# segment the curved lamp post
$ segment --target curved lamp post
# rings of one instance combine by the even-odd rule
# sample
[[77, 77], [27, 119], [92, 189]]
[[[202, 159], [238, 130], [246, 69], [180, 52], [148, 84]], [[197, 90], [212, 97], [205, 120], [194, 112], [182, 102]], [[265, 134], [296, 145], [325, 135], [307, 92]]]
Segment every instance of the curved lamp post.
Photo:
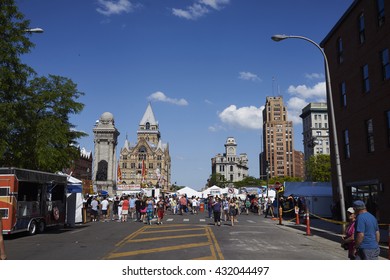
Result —
[[343, 185], [341, 168], [339, 152], [336, 125], [334, 113], [333, 99], [332, 94], [329, 67], [327, 57], [324, 51], [317, 43], [310, 39], [302, 36], [290, 35], [274, 35], [270, 38], [277, 42], [287, 39], [301, 39], [309, 42], [317, 47], [321, 52], [324, 58], [325, 69], [326, 73], [326, 85], [329, 105], [332, 128], [333, 139], [335, 160], [336, 162], [336, 170], [339, 194], [341, 215], [343, 223], [343, 229], [345, 228], [346, 216], [345, 209], [344, 192]]

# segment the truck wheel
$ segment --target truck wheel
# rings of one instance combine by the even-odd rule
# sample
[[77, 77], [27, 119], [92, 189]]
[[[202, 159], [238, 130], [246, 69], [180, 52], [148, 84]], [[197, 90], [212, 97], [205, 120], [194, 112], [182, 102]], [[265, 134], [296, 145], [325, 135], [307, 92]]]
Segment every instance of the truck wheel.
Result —
[[37, 230], [37, 224], [35, 220], [34, 220], [32, 221], [31, 222], [28, 230], [29, 234], [30, 235], [35, 235]]
[[45, 229], [45, 223], [42, 219], [39, 223], [38, 227], [38, 231], [39, 233], [43, 233]]

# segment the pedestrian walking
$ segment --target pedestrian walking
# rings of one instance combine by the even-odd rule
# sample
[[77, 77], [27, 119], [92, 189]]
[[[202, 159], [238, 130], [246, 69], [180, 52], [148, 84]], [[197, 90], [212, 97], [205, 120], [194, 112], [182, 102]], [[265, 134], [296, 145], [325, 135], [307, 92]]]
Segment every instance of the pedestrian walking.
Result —
[[377, 260], [379, 256], [380, 250], [379, 246], [380, 236], [379, 227], [376, 218], [370, 213], [367, 211], [364, 201], [358, 200], [353, 202], [353, 207], [357, 215], [355, 225], [355, 238], [356, 260]]
[[108, 221], [107, 218], [108, 220], [107, 214], [108, 216], [108, 211], [109, 203], [106, 197], [105, 196], [101, 202], [101, 208], [102, 218], [102, 222], [104, 222]]
[[146, 202], [146, 223], [150, 225], [151, 225], [151, 222], [154, 216], [154, 201], [152, 197], [148, 197], [147, 201]]
[[121, 202], [122, 211], [121, 214], [121, 221], [123, 222], [127, 222], [129, 209], [129, 201], [127, 196], [125, 196]]
[[187, 207], [187, 199], [184, 194], [183, 194], [180, 199], [179, 201], [180, 203], [180, 214], [183, 215], [184, 213], [185, 211], [186, 213]]
[[113, 220], [117, 220], [119, 219], [118, 210], [119, 205], [120, 201], [119, 197], [117, 196], [116, 196], [113, 203], [113, 215], [112, 220], [115, 221]]
[[266, 207], [264, 219], [265, 217], [266, 219], [268, 215], [271, 215], [273, 219], [274, 218], [274, 214], [273, 203], [270, 197], [267, 197], [266, 202], [265, 208]]
[[96, 222], [98, 217], [98, 208], [99, 204], [97, 200], [96, 196], [94, 196], [91, 202], [91, 220], [92, 222]]
[[162, 195], [161, 197], [160, 195], [159, 200], [157, 203], [157, 224], [159, 225], [163, 223], [162, 221], [164, 217], [164, 214], [166, 210], [166, 205], [165, 200], [164, 202]]
[[229, 202], [227, 197], [224, 197], [222, 201], [222, 205], [224, 216], [224, 220], [225, 222], [229, 220], [230, 219], [229, 214]]
[[214, 201], [213, 196], [209, 195], [208, 198], [207, 204], [208, 208], [208, 218], [210, 218], [211, 220], [212, 214], [212, 209], [213, 211], [212, 206]]
[[132, 196], [131, 194], [129, 201], [129, 213], [131, 220], [134, 220], [134, 218], [136, 214], [136, 210], [135, 203], [136, 199], [133, 194]]
[[347, 209], [347, 214], [349, 222], [344, 234], [342, 237], [341, 246], [346, 250], [348, 250], [348, 258], [352, 260], [356, 259], [355, 258], [355, 247], [354, 249], [355, 241], [354, 241], [355, 223], [356, 219], [355, 212], [352, 206]]
[[236, 221], [236, 217], [238, 213], [238, 206], [235, 198], [231, 198], [229, 202], [229, 214], [231, 222], [231, 226], [234, 226], [234, 222]]
[[213, 209], [214, 221], [214, 225], [216, 225], [220, 226], [221, 224], [221, 219], [220, 221], [222, 205], [221, 200], [220, 198], [216, 198], [212, 205]]

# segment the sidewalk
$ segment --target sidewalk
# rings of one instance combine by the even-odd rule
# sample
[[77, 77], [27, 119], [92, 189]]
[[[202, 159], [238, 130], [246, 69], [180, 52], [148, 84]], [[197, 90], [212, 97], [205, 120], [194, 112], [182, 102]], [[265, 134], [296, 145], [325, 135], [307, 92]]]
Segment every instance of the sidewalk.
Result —
[[[311, 235], [316, 235], [327, 239], [336, 242], [340, 242], [342, 234], [342, 225], [326, 221], [316, 218], [310, 218], [310, 231]], [[383, 228], [383, 226], [380, 230], [380, 246], [381, 250], [380, 257], [385, 258], [383, 259], [388, 259], [389, 255], [388, 251], [389, 249], [389, 232], [388, 228]], [[291, 227], [304, 232], [307, 232], [306, 224], [302, 224], [296, 225], [294, 221], [282, 221], [286, 226]]]

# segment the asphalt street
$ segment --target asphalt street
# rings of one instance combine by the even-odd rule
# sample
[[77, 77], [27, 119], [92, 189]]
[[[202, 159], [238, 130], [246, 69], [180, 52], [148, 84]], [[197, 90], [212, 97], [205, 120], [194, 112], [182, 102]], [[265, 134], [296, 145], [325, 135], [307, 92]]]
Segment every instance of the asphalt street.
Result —
[[30, 236], [23, 234], [5, 237], [5, 242], [9, 259], [20, 260], [125, 260], [129, 259], [146, 260], [150, 259], [163, 260], [307, 260], [347, 260], [347, 253], [340, 246], [338, 238], [329, 239], [313, 230], [313, 234], [308, 236], [301, 226], [296, 226], [291, 222], [284, 221], [281, 226], [278, 221], [251, 213], [238, 216], [238, 222], [233, 226], [228, 222], [222, 222], [221, 226], [215, 226], [213, 220], [208, 218], [204, 212], [197, 215], [188, 214], [182, 215], [166, 215], [163, 225], [152, 224], [148, 225], [138, 222], [130, 221], [123, 223], [114, 221], [106, 222], [91, 222], [84, 224], [79, 224], [74, 227], [49, 230], [41, 234]]

